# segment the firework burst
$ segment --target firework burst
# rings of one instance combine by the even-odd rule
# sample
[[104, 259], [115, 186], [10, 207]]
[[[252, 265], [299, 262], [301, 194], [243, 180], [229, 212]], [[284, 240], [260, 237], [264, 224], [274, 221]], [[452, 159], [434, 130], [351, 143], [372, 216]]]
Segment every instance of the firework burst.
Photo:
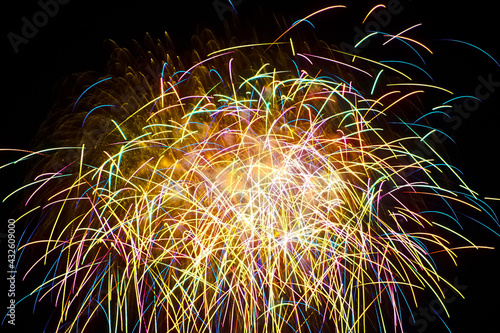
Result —
[[[371, 326], [384, 333], [403, 330], [402, 308], [418, 305], [418, 290], [430, 289], [441, 301], [443, 285], [452, 285], [442, 279], [431, 255], [443, 251], [454, 261], [456, 248], [449, 240], [462, 237], [469, 247], [478, 248], [454, 231], [455, 209], [482, 210], [492, 214], [428, 140], [437, 132], [417, 110], [418, 95], [430, 90], [448, 94], [446, 89], [418, 82], [418, 70], [408, 74], [383, 62], [355, 56], [346, 61], [346, 54], [322, 42], [307, 43], [298, 36], [281, 35], [275, 42], [242, 44], [233, 40], [227, 45], [206, 31], [193, 38], [195, 46], [191, 62], [176, 55], [167, 35], [163, 43], [146, 38], [145, 46], [134, 45], [132, 52], [114, 45], [106, 76], [96, 79], [80, 74], [72, 85], [82, 88], [69, 107], [56, 110], [48, 122], [57, 124], [40, 132], [53, 146], [22, 157], [43, 156], [36, 165], [26, 204], [43, 217], [32, 238], [23, 245], [39, 255], [32, 268], [46, 264], [46, 275], [33, 294], [38, 300], [51, 297], [57, 309], [57, 332], [89, 331], [100, 317], [109, 332], [366, 332]], [[402, 41], [426, 53], [429, 49], [404, 33], [384, 36], [390, 41]], [[426, 146], [432, 158], [415, 153], [417, 145]]]

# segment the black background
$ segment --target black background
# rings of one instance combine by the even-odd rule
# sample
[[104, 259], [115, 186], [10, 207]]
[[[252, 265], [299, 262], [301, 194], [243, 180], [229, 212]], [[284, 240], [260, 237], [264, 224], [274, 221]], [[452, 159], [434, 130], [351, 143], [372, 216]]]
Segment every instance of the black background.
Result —
[[[131, 39], [141, 40], [147, 31], [158, 39], [166, 29], [179, 49], [189, 47], [189, 37], [203, 27], [221, 30], [222, 23], [212, 1], [134, 1], [120, 2], [89, 0], [73, 0], [59, 8], [58, 13], [48, 21], [28, 43], [19, 46], [19, 53], [15, 53], [7, 37], [9, 31], [20, 35], [23, 23], [20, 19], [25, 16], [30, 20], [41, 8], [36, 1], [21, 0], [2, 9], [2, 32], [1, 53], [4, 58], [2, 71], [0, 148], [28, 148], [35, 132], [50, 110], [55, 82], [62, 77], [77, 72], [90, 70], [103, 71], [107, 55], [103, 48], [103, 41], [110, 38], [126, 47]], [[393, 17], [386, 30], [394, 34], [419, 22], [424, 24], [411, 34], [430, 47], [436, 54], [429, 59], [427, 69], [438, 85], [451, 89], [457, 95], [474, 95], [479, 75], [486, 77], [491, 74], [495, 82], [500, 80], [500, 69], [493, 61], [477, 50], [455, 43], [438, 41], [443, 38], [463, 40], [479, 46], [496, 58], [500, 59], [498, 39], [500, 28], [496, 9], [490, 0], [459, 1], [400, 0], [403, 11]], [[492, 251], [460, 251], [459, 267], [444, 268], [444, 275], [452, 280], [457, 277], [460, 284], [467, 286], [464, 300], [456, 300], [448, 306], [453, 317], [446, 320], [452, 332], [500, 332], [500, 287], [498, 281], [498, 266], [500, 258], [500, 239], [479, 226], [468, 234], [480, 244], [495, 246], [499, 249]], [[464, 171], [467, 183], [483, 197], [500, 197], [500, 182], [498, 160], [499, 149], [500, 91], [494, 93], [457, 129], [449, 133], [456, 139], [457, 145], [447, 145], [452, 163]], [[291, 22], [327, 5], [343, 3], [339, 2], [310, 0], [305, 2], [239, 0], [236, 7], [239, 17], [265, 30], [274, 26], [269, 13], [283, 14]], [[349, 10], [337, 10], [322, 14], [312, 20], [317, 26], [317, 35], [331, 43], [353, 42], [355, 26], [363, 27], [361, 21], [370, 8], [379, 2], [351, 0], [346, 2]], [[22, 184], [24, 171], [21, 165], [0, 170], [0, 193], [2, 198]], [[18, 306], [16, 332], [42, 332], [41, 320], [34, 320], [29, 307]], [[5, 232], [4, 224], [10, 218], [18, 196], [0, 205], [1, 232]], [[437, 321], [429, 323], [425, 332], [448, 332], [445, 327]], [[2, 163], [17, 155], [0, 153]], [[492, 207], [499, 213], [500, 204], [491, 201]], [[417, 332], [416, 327], [409, 326], [407, 332]], [[5, 290], [0, 293], [4, 309]], [[2, 241], [2, 253], [7, 253]], [[230, 12], [225, 12], [224, 17], [229, 17]], [[22, 285], [18, 276], [18, 285]]]

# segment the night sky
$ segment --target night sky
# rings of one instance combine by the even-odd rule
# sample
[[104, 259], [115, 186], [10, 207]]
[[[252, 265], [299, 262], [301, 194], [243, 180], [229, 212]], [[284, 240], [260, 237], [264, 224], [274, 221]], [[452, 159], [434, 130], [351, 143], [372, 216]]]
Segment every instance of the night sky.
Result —
[[[53, 89], [57, 81], [72, 73], [92, 70], [103, 73], [107, 58], [103, 45], [104, 39], [112, 39], [122, 46], [129, 46], [131, 39], [142, 40], [145, 33], [149, 32], [155, 40], [161, 37], [166, 30], [179, 50], [189, 50], [191, 36], [204, 27], [223, 32], [221, 19], [227, 19], [231, 14], [226, 0], [186, 1], [155, 1], [148, 0], [119, 2], [92, 0], [67, 0], [34, 32], [15, 47], [9, 39], [9, 32], [22, 38], [23, 18], [33, 23], [34, 16], [41, 20], [43, 16], [37, 15], [43, 2], [21, 0], [3, 5], [2, 16], [2, 102], [0, 126], [0, 148], [29, 148], [34, 135], [53, 104]], [[460, 1], [399, 0], [400, 12], [392, 16], [385, 30], [396, 33], [418, 23], [424, 23], [410, 34], [431, 48], [436, 54], [426, 56], [428, 63], [426, 69], [433, 77], [436, 85], [451, 89], [457, 95], [477, 95], [478, 87], [486, 81], [490, 81], [490, 92], [478, 108], [453, 122], [455, 129], [438, 117], [435, 127], [448, 127], [447, 131], [457, 144], [445, 143], [452, 164], [463, 170], [467, 184], [482, 197], [500, 197], [499, 157], [500, 151], [500, 67], [491, 59], [475, 48], [440, 39], [455, 39], [475, 44], [500, 61], [498, 10], [490, 0]], [[500, 287], [498, 280], [500, 257], [500, 239], [481, 226], [468, 223], [467, 235], [479, 244], [498, 247], [493, 251], [459, 251], [459, 267], [441, 267], [443, 275], [463, 286], [466, 300], [456, 299], [451, 301], [448, 308], [452, 317], [446, 320], [452, 332], [474, 332], [489, 333], [500, 332]], [[291, 23], [327, 5], [347, 3], [349, 10], [337, 10], [323, 13], [313, 20], [317, 36], [332, 44], [353, 43], [356, 27], [364, 28], [361, 22], [369, 9], [379, 2], [373, 1], [265, 1], [239, 0], [234, 2], [239, 18], [259, 27], [263, 34], [269, 33], [274, 25], [271, 14], [283, 15]], [[0, 196], [4, 197], [23, 183], [24, 167], [16, 166], [0, 170]], [[28, 332], [21, 328], [37, 323], [33, 332], [41, 332], [43, 320], [32, 320], [31, 306], [18, 306], [16, 332]], [[420, 332], [447, 332], [445, 326], [437, 320], [414, 326], [407, 325], [407, 333]], [[12, 216], [17, 197], [0, 206], [1, 233], [5, 233], [6, 220]], [[18, 155], [0, 153], [1, 164]], [[444, 102], [446, 97], [438, 94], [430, 103]], [[490, 202], [492, 207], [500, 214], [500, 202]], [[5, 287], [0, 293], [4, 310]], [[0, 254], [7, 253], [3, 241]], [[41, 309], [41, 317], [48, 309]], [[19, 275], [18, 288], [22, 289]]]

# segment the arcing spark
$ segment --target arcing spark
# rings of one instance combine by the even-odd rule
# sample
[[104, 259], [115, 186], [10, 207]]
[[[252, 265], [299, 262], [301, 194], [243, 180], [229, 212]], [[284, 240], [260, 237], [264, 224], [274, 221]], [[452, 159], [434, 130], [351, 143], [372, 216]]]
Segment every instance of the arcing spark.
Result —
[[[411, 76], [386, 63], [358, 57], [352, 62], [342, 61], [342, 53], [321, 43], [313, 47], [301, 40], [225, 47], [207, 31], [194, 39], [193, 65], [186, 67], [169, 46], [147, 40], [147, 50], [137, 47], [135, 55], [116, 46], [108, 67], [109, 75], [87, 86], [65, 116], [58, 119], [58, 130], [49, 136], [53, 142], [65, 143], [66, 148], [39, 152], [47, 155], [35, 170], [44, 170], [29, 186], [34, 189], [27, 202], [38, 202], [45, 215], [42, 226], [25, 246], [45, 249], [34, 266], [47, 264], [50, 268], [42, 284], [33, 292], [40, 300], [51, 295], [59, 311], [58, 332], [87, 331], [104, 315], [108, 332], [367, 332], [371, 326], [383, 332], [403, 330], [402, 307], [418, 304], [417, 290], [429, 289], [441, 300], [443, 281], [431, 254], [445, 251], [455, 261], [455, 249], [443, 234], [461, 237], [451, 226], [458, 220], [453, 209], [487, 209], [427, 140], [435, 132], [419, 114], [412, 119], [417, 96], [427, 90], [444, 89], [411, 80]], [[431, 159], [413, 153], [416, 143], [423, 143], [435, 154]], [[443, 180], [449, 174], [464, 189], [462, 194]], [[421, 45], [399, 34], [388, 38]]]

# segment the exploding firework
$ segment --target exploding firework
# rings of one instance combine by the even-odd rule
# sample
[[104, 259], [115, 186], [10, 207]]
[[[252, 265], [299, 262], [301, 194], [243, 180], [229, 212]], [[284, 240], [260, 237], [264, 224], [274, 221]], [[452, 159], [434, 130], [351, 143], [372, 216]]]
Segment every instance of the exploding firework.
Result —
[[[39, 300], [51, 297], [56, 307], [56, 331], [83, 332], [102, 324], [109, 332], [365, 332], [373, 328], [386, 333], [404, 329], [401, 308], [417, 306], [419, 290], [429, 290], [442, 300], [442, 286], [454, 287], [441, 277], [432, 255], [443, 252], [454, 261], [456, 248], [449, 240], [463, 238], [469, 247], [479, 248], [453, 230], [457, 209], [491, 212], [440, 154], [431, 139], [437, 132], [418, 111], [418, 96], [427, 91], [450, 92], [418, 80], [420, 69], [407, 73], [391, 63], [350, 55], [322, 42], [308, 42], [292, 34], [299, 21], [274, 41], [241, 44], [234, 39], [226, 44], [207, 30], [192, 39], [195, 47], [190, 61], [175, 54], [168, 36], [161, 43], [147, 37], [145, 44], [128, 50], [115, 45], [104, 78], [80, 75], [65, 84], [79, 91], [68, 107], [57, 107], [39, 136], [52, 145], [20, 158], [40, 157], [28, 187], [27, 214], [38, 214], [41, 222], [24, 246], [38, 256], [31, 268], [47, 267], [43, 280], [32, 294]], [[404, 35], [408, 30], [395, 35], [384, 35], [388, 42], [400, 41], [428, 53], [428, 47]], [[423, 146], [431, 155], [420, 153]]]

